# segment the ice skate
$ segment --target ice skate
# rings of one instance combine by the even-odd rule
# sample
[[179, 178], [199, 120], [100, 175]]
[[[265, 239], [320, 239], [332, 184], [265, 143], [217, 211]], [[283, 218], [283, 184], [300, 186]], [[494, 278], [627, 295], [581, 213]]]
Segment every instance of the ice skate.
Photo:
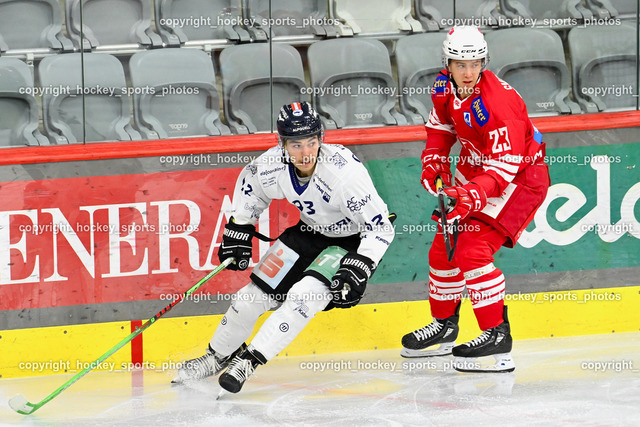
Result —
[[[247, 379], [254, 373], [255, 368], [259, 365], [266, 363], [266, 359], [260, 353], [255, 350], [247, 349], [244, 350], [233, 359], [225, 372], [220, 375], [219, 379], [219, 383], [223, 390], [232, 393], [238, 393], [242, 388]], [[222, 395], [222, 391], [218, 398]]]
[[[503, 313], [504, 322], [497, 326], [486, 330], [477, 338], [461, 345], [454, 347], [452, 353], [455, 358], [453, 366], [457, 371], [466, 372], [512, 372], [515, 368], [515, 364], [510, 353], [512, 349], [512, 338], [510, 332], [510, 327], [507, 316], [507, 308], [505, 305]], [[491, 363], [487, 361], [487, 356], [493, 356], [495, 363]]]
[[221, 357], [212, 350], [210, 346], [207, 349], [207, 351], [204, 355], [197, 358], [188, 360], [184, 362], [178, 371], [178, 376], [171, 382], [175, 384], [180, 384], [189, 381], [200, 380], [219, 373], [227, 367], [235, 355], [236, 355], [247, 347], [244, 343], [237, 351], [230, 355], [225, 357]]
[[[434, 319], [433, 322], [426, 326], [403, 336], [402, 341], [403, 348], [401, 351], [401, 356], [407, 358], [415, 358], [439, 356], [451, 354], [459, 331], [458, 325], [460, 304], [459, 303], [453, 316], [443, 319]], [[440, 344], [438, 348], [432, 348], [430, 347]]]

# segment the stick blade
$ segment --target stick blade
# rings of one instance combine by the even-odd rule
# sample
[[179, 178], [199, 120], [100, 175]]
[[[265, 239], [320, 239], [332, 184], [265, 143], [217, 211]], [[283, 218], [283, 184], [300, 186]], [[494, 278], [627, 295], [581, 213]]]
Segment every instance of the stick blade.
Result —
[[18, 394], [9, 400], [9, 406], [15, 411], [19, 413], [24, 415], [28, 415], [32, 413], [36, 409], [36, 405], [34, 405], [27, 400], [22, 394]]

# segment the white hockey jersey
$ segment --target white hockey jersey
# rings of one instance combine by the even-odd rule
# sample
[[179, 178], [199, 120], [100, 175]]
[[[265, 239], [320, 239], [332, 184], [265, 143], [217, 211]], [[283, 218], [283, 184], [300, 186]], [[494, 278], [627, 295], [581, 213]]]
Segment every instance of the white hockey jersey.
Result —
[[342, 237], [360, 233], [361, 241], [358, 252], [378, 264], [394, 237], [394, 230], [388, 219], [389, 212], [385, 203], [378, 194], [366, 169], [350, 150], [340, 145], [322, 144], [314, 172], [309, 181], [302, 186], [295, 174], [295, 166], [284, 162], [282, 149], [277, 146], [270, 149], [254, 160], [242, 170], [236, 184], [233, 199], [233, 216], [236, 223], [243, 224], [255, 224], [260, 215], [274, 199], [286, 199], [300, 210], [300, 218], [307, 228], [329, 237]]

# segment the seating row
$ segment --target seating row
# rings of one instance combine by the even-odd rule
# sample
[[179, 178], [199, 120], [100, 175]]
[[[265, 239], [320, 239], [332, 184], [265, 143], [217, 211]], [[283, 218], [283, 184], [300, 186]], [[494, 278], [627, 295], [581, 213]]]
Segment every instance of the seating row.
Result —
[[[70, 53], [47, 56], [35, 68], [35, 79], [29, 66], [18, 58], [0, 57], [0, 142], [5, 145], [35, 145], [240, 134], [271, 131], [274, 125], [274, 112], [284, 103], [307, 100], [313, 102], [329, 129], [426, 123], [431, 106], [431, 86], [442, 67], [440, 52], [445, 33], [423, 33], [399, 38], [392, 54], [382, 41], [368, 38], [338, 38], [315, 42], [304, 51], [305, 63], [299, 49], [284, 43], [257, 43], [233, 45], [222, 50], [217, 58], [199, 49], [185, 47], [147, 50], [122, 59], [106, 53]], [[616, 27], [573, 28], [568, 35], [568, 50], [571, 59], [570, 68], [566, 65], [562, 40], [555, 31], [548, 29], [514, 28], [491, 31], [486, 34], [490, 55], [489, 67], [523, 95], [531, 115], [569, 114], [637, 108], [636, 25], [623, 24]], [[397, 81], [392, 70], [395, 64]]]
[[400, 33], [405, 34], [442, 30], [455, 24], [468, 23], [482, 27], [542, 26], [551, 27], [570, 27], [594, 20], [606, 20], [614, 18], [636, 18], [638, 0], [393, 0], [376, 1], [374, 8], [369, 0], [65, 0], [0, 0], [0, 52], [45, 49], [64, 52], [93, 49], [106, 46], [134, 45], [148, 48], [180, 46], [190, 42], [221, 41], [232, 43], [267, 40], [271, 36], [324, 38], [360, 34]]

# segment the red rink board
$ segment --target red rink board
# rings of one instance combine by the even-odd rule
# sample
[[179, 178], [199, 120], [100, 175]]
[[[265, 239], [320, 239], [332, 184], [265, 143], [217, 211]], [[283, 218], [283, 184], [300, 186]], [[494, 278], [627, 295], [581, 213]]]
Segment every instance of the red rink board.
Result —
[[[217, 264], [217, 250], [228, 215], [235, 181], [240, 168], [58, 179], [1, 183], [0, 192], [0, 307], [4, 310], [158, 299], [172, 300], [174, 295], [185, 291]], [[261, 217], [259, 231], [274, 236], [299, 218], [298, 211], [284, 200], [272, 204], [268, 212]], [[248, 282], [248, 272], [242, 273], [223, 271], [211, 282], [201, 288], [201, 292], [213, 294], [234, 292]], [[254, 239], [254, 263], [266, 245]]]

